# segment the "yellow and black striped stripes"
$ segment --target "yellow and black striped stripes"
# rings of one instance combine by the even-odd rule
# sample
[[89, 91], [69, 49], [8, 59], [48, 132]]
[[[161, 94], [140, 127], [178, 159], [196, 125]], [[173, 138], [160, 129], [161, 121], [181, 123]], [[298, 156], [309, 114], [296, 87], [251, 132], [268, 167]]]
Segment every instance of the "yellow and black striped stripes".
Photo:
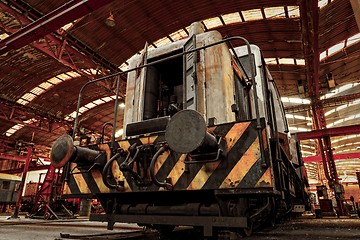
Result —
[[64, 191], [63, 189], [63, 194], [77, 195], [82, 194], [86, 194], [86, 195], [98, 193], [99, 193], [101, 188], [104, 192], [109, 192], [109, 188], [103, 188], [103, 182], [102, 182], [101, 178], [101, 174], [99, 171], [95, 171], [87, 172], [78, 168], [77, 167], [74, 163], [70, 166], [72, 170], [70, 175], [69, 173], [69, 178], [68, 182], [65, 182]]
[[245, 176], [253, 165], [254, 165], [259, 158], [259, 153], [260, 155], [259, 148], [259, 142], [257, 137], [254, 142], [252, 144], [242, 156], [241, 158], [235, 165], [220, 186], [220, 188], [233, 188], [237, 186], [243, 180]]
[[184, 163], [186, 156], [186, 154], [182, 154], [176, 162], [174, 166], [171, 170], [169, 174], [168, 173], [167, 178], [171, 180], [171, 184], [176, 184], [180, 177], [185, 171], [185, 163]]
[[[156, 179], [161, 182], [170, 182], [173, 186], [173, 191], [184, 190], [219, 189], [250, 188], [254, 188], [273, 187], [273, 178], [269, 162], [268, 139], [264, 127], [262, 133], [264, 152], [263, 156], [261, 156], [259, 137], [256, 121], [251, 121], [223, 124], [211, 127], [212, 132], [217, 136], [221, 136], [226, 141], [226, 153], [224, 157], [214, 162], [202, 163], [197, 163], [185, 154], [181, 154], [168, 150], [158, 157], [155, 163], [154, 172]], [[69, 193], [78, 193], [82, 194], [95, 193], [103, 193], [116, 192], [116, 190], [110, 190], [103, 184], [101, 175], [98, 170], [92, 170], [91, 173], [82, 173], [75, 169], [68, 183], [64, 189], [64, 194]], [[145, 184], [141, 185], [135, 181], [133, 176], [128, 172], [123, 173], [119, 167], [124, 159], [114, 162], [112, 168], [113, 182], [124, 182], [125, 192], [137, 192], [162, 191], [163, 189], [151, 183], [149, 175], [149, 170], [147, 167], [147, 172], [143, 172], [141, 177], [145, 179]], [[125, 150], [136, 143], [137, 146], [151, 146], [154, 155], [159, 143], [164, 143], [164, 135], [155, 135], [146, 137], [123, 140], [118, 142], [118, 146]], [[106, 144], [93, 147], [108, 153], [110, 150]], [[145, 158], [140, 156], [139, 161], [146, 159], [148, 167], [152, 157]], [[134, 165], [134, 171], [137, 171], [136, 167], [142, 166], [143, 162]], [[193, 164], [185, 164], [185, 161], [193, 161]], [[266, 126], [262, 121], [263, 127]]]
[[[68, 177], [68, 181], [64, 182], [63, 194], [66, 195], [76, 196], [87, 195], [92, 195], [100, 193], [109, 193], [114, 191], [106, 187], [102, 179], [102, 174], [100, 169], [95, 168], [90, 171], [87, 171], [90, 166], [80, 168], [76, 163], [70, 163], [70, 173]], [[90, 147], [95, 150], [99, 150], [105, 152], [107, 156], [108, 161], [111, 155], [110, 148], [108, 144], [102, 144], [100, 145], [95, 145]], [[119, 174], [117, 179], [113, 179], [113, 181], [117, 180], [121, 180], [121, 174], [123, 173], [118, 170]], [[116, 172], [116, 166], [113, 166], [112, 171]]]
[[272, 177], [271, 168], [267, 168], [267, 169], [263, 175], [256, 184], [255, 186], [256, 188], [261, 187], [271, 187], [273, 186], [272, 181]]
[[[273, 184], [271, 172], [269, 166], [265, 164], [267, 156], [261, 156], [258, 132], [256, 128], [256, 121], [250, 121], [248, 122], [233, 123], [216, 126], [213, 131], [216, 135], [221, 136], [225, 139], [227, 148], [227, 154], [226, 158], [216, 162], [209, 163], [189, 164], [186, 167], [184, 161], [186, 156], [171, 152], [167, 152], [161, 160], [161, 166], [156, 173], [156, 178], [160, 181], [164, 181], [168, 178], [174, 186], [174, 190], [191, 190], [208, 189], [231, 188], [243, 188], [266, 187], [272, 187]], [[265, 130], [263, 130], [264, 148], [265, 155], [268, 155], [268, 143]], [[157, 191], [162, 189], [156, 186], [152, 186], [146, 189], [148, 191]]]

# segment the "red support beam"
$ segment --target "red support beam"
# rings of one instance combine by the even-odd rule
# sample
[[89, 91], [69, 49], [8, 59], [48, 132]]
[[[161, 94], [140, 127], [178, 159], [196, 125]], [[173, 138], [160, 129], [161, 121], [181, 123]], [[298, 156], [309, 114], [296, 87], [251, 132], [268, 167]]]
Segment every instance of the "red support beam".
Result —
[[316, 100], [320, 98], [320, 94], [319, 87], [320, 87], [319, 80], [319, 56], [318, 35], [319, 15], [318, 4], [317, 0], [302, 0], [300, 4], [301, 28], [302, 28], [303, 44], [304, 56], [306, 65], [307, 81], [307, 86], [310, 98], [313, 100]]
[[0, 55], [4, 54], [10, 50], [16, 50], [37, 40], [71, 22], [96, 10], [97, 9], [108, 4], [114, 0], [72, 0], [62, 6], [51, 12], [45, 15], [39, 19], [14, 33], [10, 36], [2, 41], [0, 41]]
[[331, 128], [327, 128], [318, 130], [314, 130], [309, 132], [299, 132], [294, 134], [295, 138], [298, 140], [316, 139], [318, 138], [329, 137], [342, 136], [356, 134], [360, 134], [360, 124], [356, 125], [353, 125], [341, 127]]
[[[32, 41], [28, 43], [32, 47], [55, 59], [64, 65], [75, 71], [81, 75], [87, 77], [90, 81], [114, 72], [120, 71], [117, 66], [114, 65], [86, 47], [81, 45], [79, 41], [72, 39], [72, 37], [65, 32], [61, 35], [55, 32], [58, 28], [53, 30], [53, 32], [47, 32], [47, 34], [40, 34], [37, 39], [42, 38], [41, 43], [37, 41]], [[27, 26], [18, 31], [15, 30], [0, 23], [0, 27], [6, 32], [12, 35], [0, 42], [0, 56], [1, 54], [1, 44], [3, 44], [10, 38], [29, 26], [33, 25], [48, 15], [40, 17], [37, 21], [33, 22], [9, 6], [4, 3], [0, 2], [0, 9], [5, 12], [7, 12], [16, 17], [20, 23], [20, 27], [25, 24]], [[96, 83], [112, 91], [114, 89], [105, 82]], [[25, 10], [15, 3], [10, 3], [18, 8], [20, 12]], [[124, 90], [126, 87], [126, 76], [122, 76], [123, 84], [125, 85]], [[120, 96], [124, 96], [124, 91], [120, 91]], [[36, 19], [37, 17], [30, 13], [26, 12]], [[77, 62], [82, 63], [82, 66], [78, 66]], [[114, 0], [107, 0], [103, 2], [110, 2]], [[95, 70], [96, 72], [89, 70], [91, 69]], [[52, 19], [52, 21], [56, 21], [56, 19]], [[84, 68], [84, 61], [86, 66]], [[83, 16], [79, 15], [78, 18]], [[93, 2], [94, 0], [88, 1]], [[59, 28], [63, 26], [62, 24]]]
[[[81, 59], [81, 62], [85, 62], [88, 68], [98, 69], [98, 65], [90, 58], [86, 56], [86, 54], [82, 53], [68, 45], [65, 36], [61, 36], [56, 33], [52, 33], [42, 36], [43, 40], [40, 44], [38, 41], [33, 41], [28, 44], [46, 54], [50, 56], [67, 66], [90, 79], [94, 79], [94, 77], [91, 73], [87, 73], [75, 64], [77, 61], [74, 59]], [[20, 23], [20, 25], [31, 25], [32, 23], [28, 18], [21, 14], [20, 14], [11, 7], [1, 2], [0, 3], [0, 9], [7, 12], [16, 17], [16, 18]], [[3, 42], [15, 35], [18, 31], [12, 27], [8, 27], [4, 25], [0, 26], [8, 33], [12, 35], [5, 39]], [[31, 16], [35, 18], [37, 16]], [[20, 7], [21, 6], [15, 6]]]
[[[337, 154], [333, 155], [335, 161], [336, 160], [353, 159], [359, 159], [360, 157], [360, 152], [355, 152], [357, 153], [353, 153]], [[304, 157], [303, 159], [303, 162], [320, 162], [322, 161], [322, 157], [320, 156], [312, 156], [308, 157]]]
[[[306, 67], [308, 92], [311, 99], [311, 106], [313, 117], [313, 126], [315, 130], [321, 131], [326, 129], [326, 119], [322, 103], [320, 99], [319, 64], [320, 55], [319, 50], [319, 13], [318, 0], [302, 0], [300, 4], [300, 10], [303, 38], [303, 45]], [[321, 153], [325, 177], [328, 181], [330, 187], [335, 190], [338, 185], [340, 185], [332, 150], [330, 137], [325, 135], [325, 136], [317, 138], [318, 142], [318, 152]], [[344, 215], [344, 208], [342, 200], [343, 196], [335, 191], [336, 200], [338, 204], [340, 215]]]
[[[42, 131], [49, 132], [53, 132], [62, 127], [66, 129], [71, 129], [73, 125], [68, 121], [58, 118], [54, 116], [46, 115], [29, 107], [25, 106], [15, 103], [10, 103], [6, 101], [0, 99], [0, 119], [7, 120], [5, 121], [10, 121], [15, 124], [22, 124], [29, 127]], [[37, 120], [37, 121], [33, 123], [25, 123], [24, 120], [32, 119], [33, 118]]]

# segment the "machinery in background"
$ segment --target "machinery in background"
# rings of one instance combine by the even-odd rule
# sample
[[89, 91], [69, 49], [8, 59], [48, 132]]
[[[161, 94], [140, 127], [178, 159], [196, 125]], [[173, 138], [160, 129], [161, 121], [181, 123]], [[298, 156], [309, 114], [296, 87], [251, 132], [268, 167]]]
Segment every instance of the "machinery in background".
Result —
[[[289, 137], [285, 115], [276, 86], [267, 68], [259, 48], [250, 44], [242, 36], [224, 39], [217, 31], [203, 32], [201, 24], [195, 23], [191, 26], [190, 37], [149, 51], [145, 48], [142, 55], [131, 59], [128, 71], [124, 120], [124, 133], [122, 139], [116, 141], [114, 133], [111, 142], [92, 145], [87, 148], [74, 145], [72, 137], [64, 135], [55, 142], [51, 154], [52, 165], [64, 170], [64, 180], [63, 196], [74, 197], [95, 194], [104, 208], [105, 214], [92, 214], [90, 220], [108, 222], [108, 229], [112, 229], [115, 222], [135, 223], [157, 229], [162, 233], [169, 233], [175, 226], [184, 225], [202, 229], [205, 238], [223, 234], [250, 235], [253, 228], [266, 224], [272, 225], [292, 213], [300, 214], [308, 203], [303, 166], [298, 143]], [[243, 41], [246, 45], [233, 48], [233, 41]], [[117, 111], [116, 107], [113, 131], [115, 133]], [[117, 93], [120, 84], [117, 79]], [[81, 91], [78, 105], [80, 107]], [[76, 129], [78, 118], [75, 122]]]
[[[334, 201], [329, 197], [327, 188], [324, 184], [320, 186], [316, 186], [319, 205], [317, 207], [316, 205], [315, 213], [317, 218], [320, 218], [324, 216], [340, 216], [340, 213], [337, 205], [334, 206]], [[339, 184], [334, 189], [335, 193], [337, 198], [342, 199], [343, 209], [343, 213], [348, 216], [350, 212], [349, 205], [344, 203], [346, 202], [345, 201], [342, 195], [343, 195], [344, 191], [343, 185]], [[354, 207], [354, 212], [355, 210], [355, 205], [353, 201], [352, 204]], [[337, 201], [335, 201], [336, 205]]]
[[22, 208], [28, 207], [29, 213], [28, 211], [27, 217], [32, 218], [42, 218], [47, 220], [54, 219], [59, 219], [64, 217], [69, 218], [73, 218], [74, 214], [66, 207], [66, 200], [60, 198], [62, 190], [62, 184], [60, 181], [60, 170], [56, 171], [55, 167], [50, 164], [48, 170], [45, 175], [40, 173], [38, 183], [36, 184], [37, 188], [36, 193], [29, 200], [29, 196], [26, 197], [23, 202], [24, 207]]
[[334, 216], [336, 215], [334, 207], [331, 199], [329, 199], [327, 189], [327, 187], [323, 185], [319, 186], [316, 186], [318, 199], [319, 204], [315, 209], [316, 218], [321, 218], [324, 216]]
[[0, 173], [0, 212], [2, 213], [8, 211], [8, 209], [12, 206], [10, 205], [15, 205], [17, 199], [19, 187], [19, 185], [21, 181], [21, 177], [20, 177], [13, 175], [2, 173]]

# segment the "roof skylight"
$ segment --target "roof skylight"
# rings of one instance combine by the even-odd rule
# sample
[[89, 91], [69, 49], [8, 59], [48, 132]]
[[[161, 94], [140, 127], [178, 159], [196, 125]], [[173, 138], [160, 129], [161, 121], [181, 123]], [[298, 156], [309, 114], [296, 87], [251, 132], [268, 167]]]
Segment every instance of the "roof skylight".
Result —
[[355, 134], [353, 135], [349, 135], [336, 139], [331, 141], [332, 143], [336, 143], [341, 141], [351, 139], [360, 137], [360, 136], [359, 134]]
[[52, 83], [50, 84], [56, 85], [62, 82], [62, 80], [56, 77], [50, 79], [46, 82]]
[[335, 95], [348, 90], [356, 86], [360, 85], [360, 83], [358, 82], [353, 82], [355, 83], [351, 83], [344, 85], [341, 86], [336, 88], [330, 92], [320, 97], [320, 99], [327, 99], [334, 96]]
[[221, 21], [218, 17], [213, 17], [215, 18], [210, 18], [203, 21], [203, 22], [207, 29], [209, 29], [209, 30], [223, 25]]
[[[340, 148], [351, 146], [358, 145], [360, 145], [360, 142], [349, 142], [351, 143], [347, 143], [340, 145], [336, 146], [337, 149]], [[357, 148], [359, 148], [358, 146]]]
[[320, 54], [320, 61], [321, 61], [330, 56], [341, 51], [345, 48], [354, 44], [360, 42], [360, 33], [356, 33], [358, 34], [352, 36], [349, 38], [344, 40], [339, 43], [336, 44], [328, 49], [324, 51]]
[[[84, 106], [82, 106], [79, 110], [79, 116], [83, 114], [85, 112], [90, 110], [91, 109], [100, 105], [116, 99], [116, 95], [115, 95], [108, 97], [104, 97], [100, 99], [95, 100], [89, 103]], [[76, 118], [76, 111], [72, 112], [72, 113], [65, 117], [65, 120], [72, 120]]]
[[2, 33], [4, 34], [0, 34], [0, 40], [2, 40], [6, 39], [9, 35], [6, 33]]
[[312, 121], [312, 118], [304, 116], [299, 115], [287, 114], [286, 113], [286, 118], [290, 119], [288, 118], [290, 118], [302, 120]]
[[300, 11], [299, 6], [287, 6], [288, 14], [290, 18], [299, 18], [300, 16]]
[[65, 25], [62, 27], [61, 28], [61, 29], [66, 31], [71, 28], [73, 27], [74, 23], [70, 22], [72, 23], [69, 23]]
[[305, 59], [294, 59], [296, 60], [296, 64], [299, 65], [303, 65], [304, 67], [305, 63]]
[[311, 103], [310, 100], [306, 99], [298, 98], [285, 97], [281, 97], [281, 101], [284, 102], [289, 103], [304, 104], [309, 104]]
[[168, 35], [175, 41], [177, 41], [187, 37], [189, 35], [184, 31], [186, 30], [181, 29], [177, 31], [172, 33], [173, 34]]
[[264, 10], [266, 18], [285, 18], [286, 16], [285, 17], [284, 7], [280, 6], [282, 7], [274, 7], [264, 8]]
[[264, 59], [267, 65], [268, 63], [268, 65], [271, 64], [275, 64], [276, 66], [277, 62], [277, 59], [275, 58], [264, 58]]
[[80, 76], [81, 75], [73, 71], [69, 72], [63, 73], [56, 76], [40, 84], [36, 87], [35, 87], [28, 92], [24, 94], [21, 98], [17, 100], [17, 104], [18, 103], [22, 105], [26, 105], [33, 100], [38, 96], [47, 91], [51, 87], [60, 83]]
[[315, 150], [315, 147], [314, 146], [304, 145], [306, 144], [301, 144], [301, 148], [305, 148]]
[[338, 125], [342, 123], [347, 121], [356, 119], [360, 118], [360, 114], [354, 114], [356, 115], [352, 115], [345, 118], [343, 118], [332, 123], [328, 124], [327, 123], [327, 127], [332, 127], [336, 125]]
[[280, 64], [284, 64], [293, 65], [295, 63], [293, 58], [278, 58], [279, 65]]
[[266, 64], [270, 65], [283, 64], [288, 64], [295, 65], [293, 64], [300, 65], [305, 65], [305, 61], [304, 59], [286, 58], [266, 58], [264, 59], [266, 63]]
[[289, 129], [291, 132], [305, 132], [310, 131], [312, 130], [308, 128], [294, 127], [290, 126]]
[[8, 129], [5, 133], [6, 136], [9, 137], [15, 133], [16, 132], [23, 128], [25, 125], [26, 124], [31, 124], [38, 121], [36, 120], [38, 119], [33, 118], [25, 121], [24, 120], [24, 124], [20, 123], [17, 124]]
[[9, 137], [15, 133], [17, 131], [24, 127], [24, 125], [22, 124], [17, 124], [15, 125], [9, 129], [5, 132], [5, 135]]
[[301, 153], [307, 155], [314, 155], [314, 152], [311, 152], [302, 150]]
[[157, 47], [171, 43], [171, 40], [166, 36], [160, 39], [153, 43], [157, 46]]
[[347, 46], [349, 46], [356, 43], [360, 41], [360, 33], [357, 33], [357, 34], [347, 39]]
[[320, 0], [318, 2], [318, 7], [321, 8], [322, 8], [329, 4], [329, 1], [331, 2], [335, 0]]
[[241, 22], [241, 18], [239, 12], [235, 12], [233, 13], [222, 15], [221, 16], [225, 23], [225, 24], [229, 25], [228, 24], [238, 23]]
[[342, 105], [338, 107], [332, 109], [326, 112], [325, 111], [325, 116], [327, 116], [331, 114], [347, 108], [348, 107], [353, 106], [359, 104], [360, 104], [360, 99], [356, 99], [358, 100], [355, 100], [347, 104]]
[[250, 21], [259, 20], [263, 19], [263, 17], [262, 13], [260, 9], [250, 9], [252, 10], [242, 11], [241, 12], [243, 16], [245, 21]]
[[359, 151], [359, 149], [357, 146], [356, 148], [349, 149], [339, 150], [335, 152], [337, 153], [346, 152], [355, 151]]
[[340, 42], [342, 43], [339, 43], [329, 48], [327, 51], [328, 56], [329, 56], [335, 53], [340, 51], [341, 50], [345, 47], [345, 43], [344, 42]]

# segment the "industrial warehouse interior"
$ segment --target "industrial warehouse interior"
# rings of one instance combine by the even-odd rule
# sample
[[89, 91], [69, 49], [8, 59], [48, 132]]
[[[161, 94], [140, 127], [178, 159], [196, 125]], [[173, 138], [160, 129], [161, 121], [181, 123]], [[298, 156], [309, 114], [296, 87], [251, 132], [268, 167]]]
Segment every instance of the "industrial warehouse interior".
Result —
[[0, 0], [0, 240], [15, 239], [309, 239], [360, 239], [360, 0], [249, 0], [235, 1], [175, 0], [132, 1], [112, 0]]

